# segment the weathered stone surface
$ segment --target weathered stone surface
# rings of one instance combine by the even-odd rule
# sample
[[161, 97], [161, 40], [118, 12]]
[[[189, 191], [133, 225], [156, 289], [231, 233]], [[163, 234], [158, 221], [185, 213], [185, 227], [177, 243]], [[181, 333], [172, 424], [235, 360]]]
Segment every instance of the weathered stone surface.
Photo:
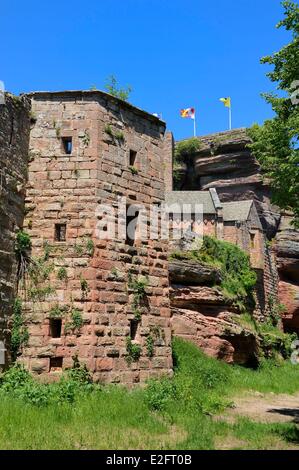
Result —
[[197, 312], [185, 309], [179, 309], [173, 308], [172, 328], [173, 334], [195, 344], [208, 355], [215, 358], [223, 360], [230, 364], [238, 364], [255, 366], [257, 362], [259, 342], [257, 337], [252, 331], [244, 329], [235, 322], [231, 313], [227, 312], [223, 312], [216, 318], [209, 317]]
[[15, 252], [15, 232], [23, 226], [24, 212], [24, 193], [27, 177], [30, 122], [30, 101], [24, 97], [20, 98], [6, 94], [6, 103], [0, 106], [0, 320], [1, 324], [0, 333], [0, 340], [4, 340], [9, 353], [9, 329], [11, 324], [9, 320], [12, 313], [12, 305], [15, 294], [17, 266]]
[[[264, 228], [270, 238], [275, 236], [280, 220], [280, 213], [279, 209], [271, 204], [271, 195], [267, 182], [263, 180], [261, 172], [260, 165], [247, 147], [251, 141], [245, 129], [236, 129], [232, 131], [213, 134], [199, 138], [201, 145], [201, 149], [188, 160], [189, 164], [181, 178], [181, 190], [193, 189], [200, 190], [207, 190], [211, 188], [216, 188], [221, 201], [227, 202], [253, 199], [256, 203], [261, 219]], [[196, 175], [196, 181], [194, 181], [194, 172]]]
[[[36, 120], [31, 132], [30, 141], [31, 160], [29, 164], [29, 183], [27, 189], [25, 227], [32, 237], [33, 256], [41, 256], [45, 239], [50, 247], [50, 260], [55, 266], [49, 281], [56, 291], [38, 306], [28, 304], [28, 315], [30, 330], [30, 347], [24, 351], [21, 360], [29, 365], [43, 357], [47, 366], [43, 369], [37, 365], [35, 371], [49, 378], [49, 371], [57, 358], [62, 367], [57, 374], [72, 364], [72, 357], [78, 355], [79, 362], [86, 363], [95, 381], [131, 384], [161, 375], [170, 375], [172, 366], [168, 268], [168, 246], [166, 241], [150, 240], [145, 244], [135, 240], [134, 246], [119, 237], [111, 236], [108, 240], [100, 238], [97, 229], [102, 218], [98, 213], [101, 204], [109, 207], [109, 215], [116, 212], [120, 197], [125, 197], [128, 204], [142, 204], [147, 208], [164, 200], [165, 188], [164, 162], [172, 167], [172, 134], [165, 134], [165, 124], [155, 117], [101, 92], [80, 92], [37, 93], [30, 95]], [[127, 339], [131, 333], [133, 293], [129, 290], [130, 277], [146, 276], [148, 283], [142, 309], [142, 318], [138, 324], [135, 341], [141, 346], [141, 358], [130, 365], [127, 360]], [[82, 326], [73, 330], [69, 328], [70, 315], [62, 319], [61, 339], [52, 339], [50, 318], [42, 312], [48, 312], [57, 304], [78, 310], [82, 316]], [[164, 341], [154, 341], [154, 357], [148, 358], [146, 343], [152, 327], [159, 330]], [[57, 241], [55, 224], [66, 224], [66, 241]], [[129, 168], [131, 150], [136, 152], [135, 175]], [[42, 334], [31, 328], [32, 318], [37, 318], [41, 326]], [[72, 137], [72, 152], [66, 154], [63, 142]], [[57, 274], [59, 268], [66, 268], [67, 279], [58, 279]], [[115, 134], [122, 132], [122, 139], [116, 139]], [[114, 137], [106, 132], [108, 127], [114, 133]]]
[[169, 273], [170, 279], [173, 284], [194, 285], [199, 285], [204, 284], [206, 285], [218, 283], [221, 281], [221, 276], [219, 270], [206, 265], [201, 264], [195, 261], [189, 260], [174, 260], [169, 263]]

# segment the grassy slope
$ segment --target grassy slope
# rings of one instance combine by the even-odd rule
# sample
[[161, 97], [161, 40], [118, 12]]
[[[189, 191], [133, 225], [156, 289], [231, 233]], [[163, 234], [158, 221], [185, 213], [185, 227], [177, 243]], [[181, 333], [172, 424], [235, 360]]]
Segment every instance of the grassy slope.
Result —
[[210, 415], [221, 411], [232, 401], [234, 396], [250, 389], [262, 392], [293, 393], [299, 390], [299, 368], [287, 362], [278, 367], [271, 363], [265, 363], [258, 372], [238, 367], [231, 367], [206, 357], [192, 345], [176, 339], [174, 343], [174, 355], [176, 366], [176, 371], [174, 379], [151, 384], [147, 391], [137, 389], [129, 392], [119, 387], [108, 387], [89, 393], [84, 393], [72, 404], [65, 403], [38, 407], [2, 392], [0, 398], [0, 449], [177, 449], [212, 449], [223, 440], [236, 441], [235, 448], [269, 448], [277, 445], [277, 439], [280, 443], [294, 440], [299, 441], [298, 429], [293, 424], [259, 424], [243, 419], [235, 424], [214, 421]]

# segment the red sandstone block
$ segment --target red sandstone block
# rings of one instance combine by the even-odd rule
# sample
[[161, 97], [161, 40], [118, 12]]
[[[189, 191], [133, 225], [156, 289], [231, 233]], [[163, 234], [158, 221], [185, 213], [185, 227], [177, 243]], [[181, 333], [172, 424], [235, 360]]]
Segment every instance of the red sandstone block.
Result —
[[112, 358], [104, 357], [106, 358], [102, 358], [96, 359], [96, 370], [99, 371], [109, 371], [113, 369], [114, 359]]

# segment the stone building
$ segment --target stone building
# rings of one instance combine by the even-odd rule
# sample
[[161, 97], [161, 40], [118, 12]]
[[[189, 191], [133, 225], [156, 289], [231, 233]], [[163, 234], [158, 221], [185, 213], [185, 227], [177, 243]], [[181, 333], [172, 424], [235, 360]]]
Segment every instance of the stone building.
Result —
[[[156, 117], [101, 91], [67, 91], [63, 92], [37, 92], [30, 95], [36, 123], [31, 132], [29, 174], [26, 202], [25, 228], [32, 238], [32, 256], [38, 266], [23, 292], [30, 338], [28, 346], [24, 348], [20, 360], [33, 372], [53, 379], [72, 364], [74, 355], [87, 365], [95, 381], [133, 384], [164, 374], [169, 375], [172, 370], [167, 244], [158, 240], [138, 240], [136, 225], [131, 238], [126, 235], [126, 218], [118, 212], [120, 203], [134, 215], [139, 216], [139, 204], [147, 210], [152, 205], [159, 205], [164, 199], [165, 188], [164, 171], [164, 153], [171, 152], [171, 136], [165, 134], [165, 124]], [[118, 230], [105, 238], [104, 234], [114, 221]]]
[[[172, 217], [173, 222], [177, 227], [181, 227], [181, 232], [189, 232], [190, 241], [192, 245], [192, 233], [195, 238], [197, 235], [202, 236], [206, 235], [235, 244], [245, 251], [250, 255], [252, 268], [264, 270], [264, 259], [265, 243], [263, 230], [255, 204], [254, 200], [236, 201], [222, 203], [219, 198], [215, 187], [207, 191], [174, 191], [166, 193], [166, 204], [172, 212], [178, 209], [180, 213], [174, 213]], [[183, 246], [184, 242], [184, 238], [177, 241], [172, 242], [179, 247]], [[183, 210], [187, 211], [187, 217], [185, 221], [183, 219]]]

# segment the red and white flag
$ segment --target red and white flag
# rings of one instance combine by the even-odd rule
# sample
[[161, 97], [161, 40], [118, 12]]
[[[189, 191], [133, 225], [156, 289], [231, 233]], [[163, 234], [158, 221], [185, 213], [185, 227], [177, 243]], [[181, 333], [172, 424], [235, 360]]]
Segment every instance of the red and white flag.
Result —
[[195, 108], [188, 108], [186, 109], [182, 109], [180, 112], [182, 118], [190, 118], [194, 120], [195, 120]]

